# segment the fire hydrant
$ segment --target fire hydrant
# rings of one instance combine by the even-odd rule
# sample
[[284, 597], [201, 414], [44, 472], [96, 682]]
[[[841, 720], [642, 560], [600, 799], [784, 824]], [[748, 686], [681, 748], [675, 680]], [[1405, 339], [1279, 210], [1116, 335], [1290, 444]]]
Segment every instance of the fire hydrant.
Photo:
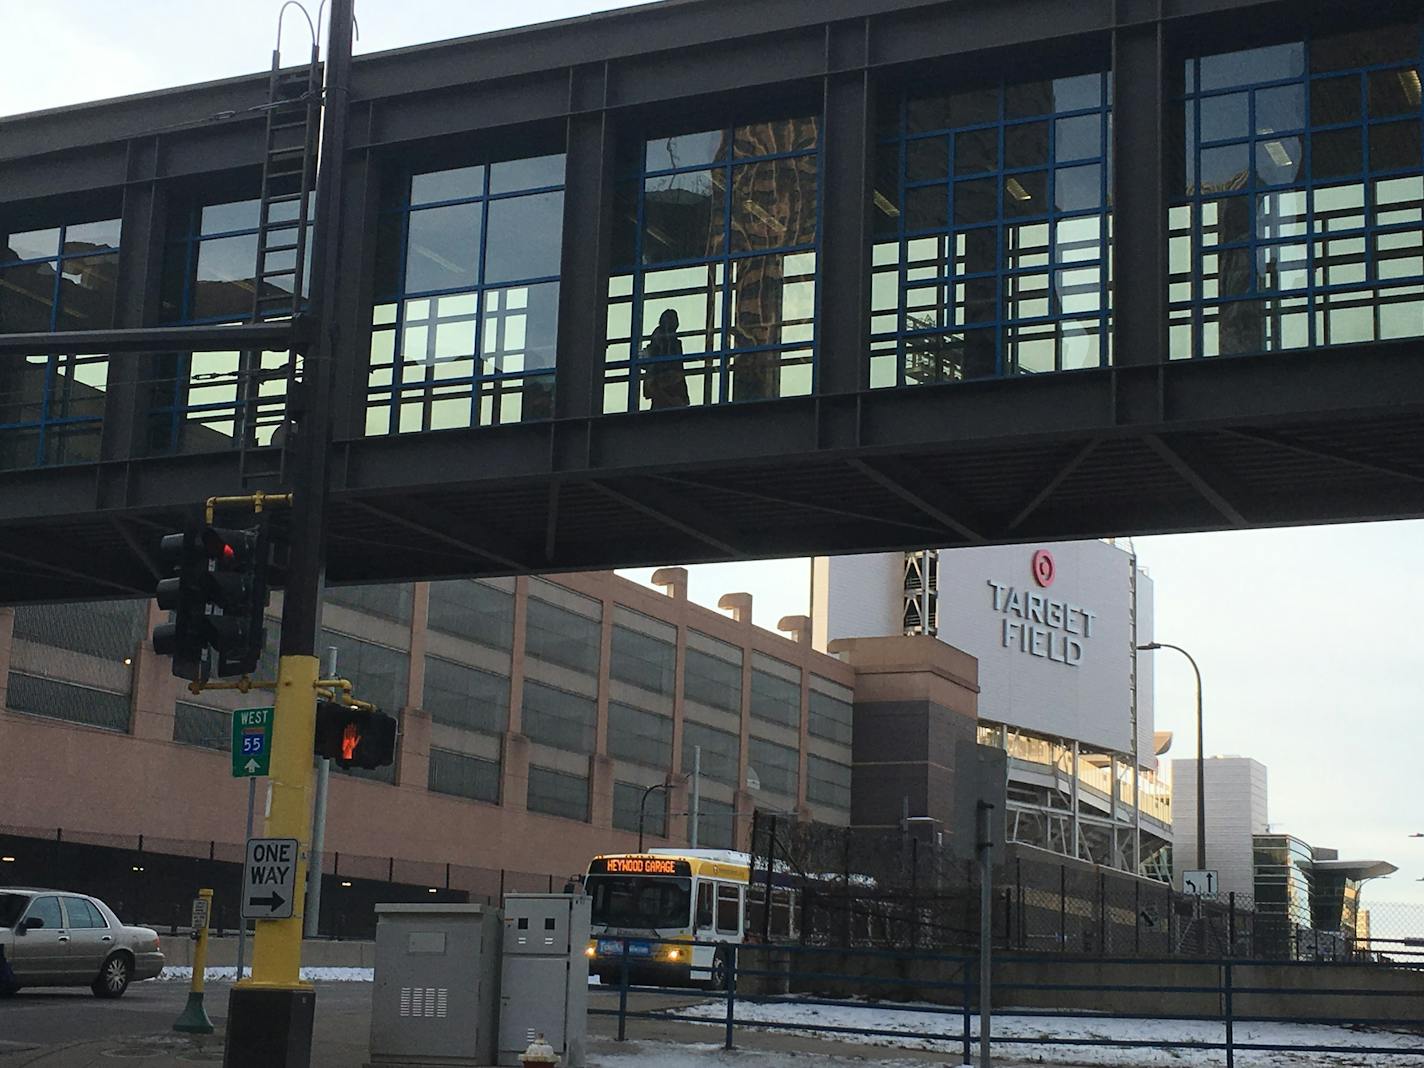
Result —
[[545, 1040], [544, 1036], [540, 1034], [519, 1057], [520, 1063], [527, 1068], [534, 1066], [558, 1066], [560, 1059], [551, 1046]]

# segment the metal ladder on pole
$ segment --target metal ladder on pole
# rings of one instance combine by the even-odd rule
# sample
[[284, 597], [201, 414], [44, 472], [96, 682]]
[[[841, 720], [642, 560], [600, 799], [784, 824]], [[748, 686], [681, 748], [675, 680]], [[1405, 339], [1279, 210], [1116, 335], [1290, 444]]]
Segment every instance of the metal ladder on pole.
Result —
[[[268, 100], [251, 322], [297, 316], [304, 303], [309, 230], [319, 144], [322, 97], [321, 71], [317, 46], [313, 45], [308, 65], [283, 71], [279, 46], [273, 53]], [[289, 404], [297, 385], [297, 353], [290, 354], [282, 366], [267, 366], [266, 353], [248, 353], [248, 394], [244, 404], [246, 418], [241, 438], [240, 474], [244, 482], [285, 479], [285, 452], [277, 435], [269, 445], [258, 445], [256, 431], [266, 383], [285, 379], [285, 395]]]

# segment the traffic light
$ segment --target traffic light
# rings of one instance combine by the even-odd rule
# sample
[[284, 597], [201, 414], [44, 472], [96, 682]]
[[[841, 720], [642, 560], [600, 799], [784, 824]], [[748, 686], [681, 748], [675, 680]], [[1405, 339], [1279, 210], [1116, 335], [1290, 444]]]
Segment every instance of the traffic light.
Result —
[[207, 614], [208, 643], [218, 655], [212, 673], [218, 678], [251, 673], [257, 669], [265, 644], [264, 611], [268, 602], [267, 564], [267, 531], [264, 523], [246, 529], [205, 528], [202, 535], [204, 551], [212, 566], [207, 576], [206, 600], [219, 611]]
[[172, 574], [158, 583], [156, 597], [159, 607], [174, 613], [172, 622], [158, 625], [153, 632], [153, 645], [156, 653], [173, 657], [172, 672], [176, 677], [204, 682], [209, 676], [205, 622], [206, 602], [204, 591], [207, 557], [201, 546], [199, 532], [191, 530], [166, 535], [160, 542], [160, 556]]
[[330, 701], [318, 701], [313, 751], [314, 755], [332, 760], [340, 768], [358, 767], [369, 770], [392, 765], [394, 761], [397, 729], [395, 718], [378, 711], [369, 712]]
[[[202, 526], [163, 537], [159, 551], [172, 573], [157, 585], [158, 606], [175, 613], [174, 621], [154, 628], [154, 649], [161, 655], [173, 656], [173, 675], [195, 681], [247, 674], [257, 669], [265, 644], [264, 612], [269, 598], [269, 572], [272, 568], [272, 544], [265, 521], [239, 529]], [[209, 646], [217, 656], [208, 656]]]

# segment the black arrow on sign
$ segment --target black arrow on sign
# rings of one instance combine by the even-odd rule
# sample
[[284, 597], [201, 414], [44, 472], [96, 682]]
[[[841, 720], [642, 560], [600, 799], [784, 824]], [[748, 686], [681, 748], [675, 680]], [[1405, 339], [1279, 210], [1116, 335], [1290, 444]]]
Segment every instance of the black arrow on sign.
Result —
[[285, 904], [285, 899], [279, 895], [275, 890], [267, 897], [249, 897], [249, 906], [256, 906], [263, 905], [267, 906], [269, 911], [275, 912]]

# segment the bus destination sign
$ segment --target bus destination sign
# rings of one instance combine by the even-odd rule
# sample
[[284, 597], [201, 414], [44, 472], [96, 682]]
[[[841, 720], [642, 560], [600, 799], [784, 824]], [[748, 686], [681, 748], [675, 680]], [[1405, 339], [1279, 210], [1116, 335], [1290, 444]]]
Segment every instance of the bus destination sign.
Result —
[[691, 876], [691, 866], [687, 861], [655, 856], [615, 856], [596, 859], [591, 865], [590, 874], [629, 874], [675, 876]]

